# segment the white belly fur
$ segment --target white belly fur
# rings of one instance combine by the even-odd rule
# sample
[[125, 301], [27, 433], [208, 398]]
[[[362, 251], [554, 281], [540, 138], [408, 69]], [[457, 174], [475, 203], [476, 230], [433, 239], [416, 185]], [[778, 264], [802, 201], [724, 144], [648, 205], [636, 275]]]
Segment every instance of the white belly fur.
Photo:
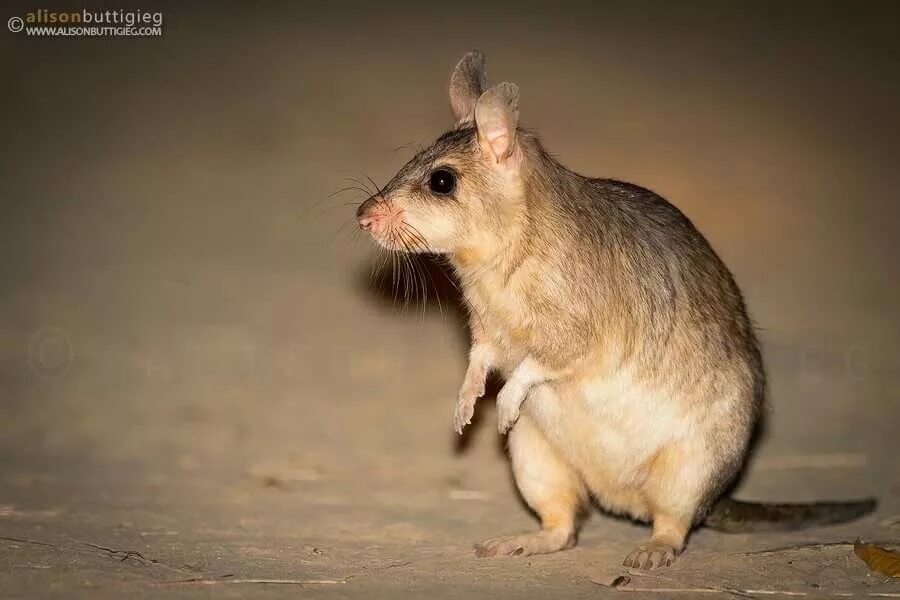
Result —
[[616, 511], [630, 512], [641, 518], [642, 507], [635, 509], [631, 500], [619, 502], [618, 498], [624, 494], [628, 497], [639, 491], [648, 475], [647, 465], [662, 448], [686, 439], [702, 425], [685, 410], [686, 406], [662, 391], [645, 389], [624, 371], [613, 376], [580, 384], [543, 384], [533, 388], [523, 408], [523, 414], [535, 422], [547, 438], [579, 473], [590, 490], [606, 507]]

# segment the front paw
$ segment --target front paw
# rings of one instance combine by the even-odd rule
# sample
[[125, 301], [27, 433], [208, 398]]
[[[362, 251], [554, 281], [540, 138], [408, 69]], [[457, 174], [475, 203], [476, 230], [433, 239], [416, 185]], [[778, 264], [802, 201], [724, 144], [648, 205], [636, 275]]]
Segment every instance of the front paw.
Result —
[[454, 429], [457, 434], [461, 435], [463, 430], [466, 425], [470, 424], [474, 413], [474, 409], [477, 397], [473, 395], [460, 393], [453, 418], [454, 424]]
[[524, 391], [508, 384], [501, 389], [497, 397], [498, 425], [498, 432], [505, 435], [512, 427], [519, 418], [521, 404], [524, 399]]

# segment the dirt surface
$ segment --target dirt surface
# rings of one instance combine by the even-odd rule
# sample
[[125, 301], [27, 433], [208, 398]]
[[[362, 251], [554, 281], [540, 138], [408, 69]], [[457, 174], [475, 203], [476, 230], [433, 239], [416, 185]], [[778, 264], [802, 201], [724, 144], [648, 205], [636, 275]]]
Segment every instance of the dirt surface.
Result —
[[[870, 573], [844, 541], [900, 539], [900, 354], [900, 197], [900, 87], [894, 4], [753, 3], [561, 5], [543, 7], [293, 6], [165, 7], [165, 37], [127, 40], [32, 39], [0, 31], [4, 131], [0, 172], [0, 598], [197, 596], [272, 597], [594, 597], [632, 592], [667, 597], [806, 595], [900, 596], [900, 583]], [[464, 365], [467, 334], [451, 304], [394, 302], [389, 277], [369, 277], [380, 258], [370, 243], [353, 235], [352, 206], [361, 193], [330, 194], [368, 176], [383, 183], [411, 154], [450, 125], [446, 80], [458, 56], [474, 46], [486, 51], [489, 78], [515, 80], [522, 88], [522, 118], [570, 168], [639, 183], [664, 195], [690, 215], [734, 271], [761, 331], [771, 380], [771, 416], [738, 497], [792, 501], [878, 496], [878, 512], [854, 524], [781, 535], [725, 535], [700, 529], [673, 569], [628, 575], [620, 560], [649, 530], [594, 512], [574, 550], [539, 558], [475, 559], [472, 542], [537, 526], [515, 493], [489, 399], [478, 405], [478, 420], [463, 444], [452, 433], [451, 416]], [[608, 586], [623, 573], [631, 579], [616, 589]], [[33, 8], [8, 6], [5, 18]]]

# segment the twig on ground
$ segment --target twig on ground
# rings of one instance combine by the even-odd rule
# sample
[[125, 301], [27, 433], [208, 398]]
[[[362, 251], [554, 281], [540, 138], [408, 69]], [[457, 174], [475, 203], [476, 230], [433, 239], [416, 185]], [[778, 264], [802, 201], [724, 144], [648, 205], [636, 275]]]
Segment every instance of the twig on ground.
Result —
[[[836, 542], [811, 543], [785, 546], [762, 550], [740, 553], [739, 556], [759, 556], [793, 551], [812, 550], [819, 550], [833, 547], [850, 546], [850, 547], [859, 542], [843, 541]], [[891, 541], [878, 541], [866, 542], [880, 546], [895, 546], [900, 545], [900, 540], [893, 540]]]
[[161, 564], [158, 560], [147, 558], [138, 551], [126, 550], [118, 550], [102, 546], [88, 542], [80, 542], [89, 547], [106, 553], [112, 558], [118, 558], [121, 562], [125, 562], [130, 559], [134, 559], [142, 563], [149, 564]]
[[758, 596], [814, 597], [830, 596], [835, 597], [841, 597], [900, 598], [900, 592], [868, 592], [864, 593], [846, 592], [825, 592], [821, 590], [816, 590], [811, 592], [770, 589], [742, 589], [722, 587], [668, 587], [662, 588], [642, 587], [627, 585], [609, 586], [596, 581], [592, 582], [622, 592], [631, 592], [673, 594], [687, 593], [724, 594], [746, 598], [754, 598]]
[[192, 578], [190, 579], [158, 582], [156, 585], [206, 585], [229, 584], [260, 584], [283, 585], [326, 585], [347, 583], [343, 580], [319, 579], [269, 579], [247, 578]]
[[53, 544], [45, 542], [23, 538], [12, 537], [8, 536], [0, 536], [0, 540], [17, 543], [29, 544], [55, 548], [56, 546]]
[[[629, 569], [629, 575], [617, 577], [610, 585], [592, 579], [593, 583], [618, 591], [669, 594], [691, 593], [704, 594], [721, 594], [743, 598], [755, 598], [759, 596], [814, 597], [830, 596], [839, 597], [900, 598], [900, 592], [872, 592], [860, 593], [835, 591], [829, 592], [819, 589], [810, 592], [774, 589], [744, 589], [722, 586], [695, 584], [688, 582], [682, 583], [676, 578], [649, 572]], [[668, 583], [671, 587], [661, 587], [657, 588], [633, 585], [634, 577], [654, 579]]]
[[[697, 584], [687, 582], [683, 584], [688, 586], [688, 591], [696, 591], [702, 593], [722, 593], [742, 598], [753, 598], [753, 596], [745, 591], [724, 586]], [[651, 572], [629, 569], [630, 575], [640, 577], [651, 578], [677, 585], [682, 584], [682, 582], [673, 577]], [[626, 584], [620, 589], [631, 589]]]
[[135, 561], [142, 565], [148, 566], [151, 565], [186, 574], [191, 573], [196, 573], [199, 569], [190, 565], [176, 566], [160, 560], [144, 556], [141, 552], [132, 550], [119, 550], [85, 541], [79, 540], [74, 540], [78, 543], [94, 551], [98, 551], [104, 553], [110, 558], [117, 559], [121, 562]]

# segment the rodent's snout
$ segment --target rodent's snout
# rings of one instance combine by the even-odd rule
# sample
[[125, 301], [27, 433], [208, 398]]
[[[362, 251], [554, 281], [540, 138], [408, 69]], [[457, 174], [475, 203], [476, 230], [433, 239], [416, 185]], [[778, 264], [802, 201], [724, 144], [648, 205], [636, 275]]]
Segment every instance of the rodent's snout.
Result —
[[376, 211], [372, 210], [382, 199], [380, 196], [376, 195], [369, 198], [358, 207], [356, 213], [357, 218], [360, 228], [366, 231], [370, 231], [377, 227], [380, 216]]
[[359, 206], [356, 212], [359, 227], [370, 234], [375, 241], [384, 247], [392, 250], [400, 248], [410, 252], [410, 241], [405, 239], [411, 235], [404, 230], [410, 226], [404, 221], [403, 211], [393, 199], [377, 194], [368, 199]]

